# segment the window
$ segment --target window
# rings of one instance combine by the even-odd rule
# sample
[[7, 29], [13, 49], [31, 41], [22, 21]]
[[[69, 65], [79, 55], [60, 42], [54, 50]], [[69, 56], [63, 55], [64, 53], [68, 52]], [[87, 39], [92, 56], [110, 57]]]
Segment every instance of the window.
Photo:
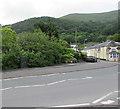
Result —
[[119, 58], [119, 54], [116, 54], [116, 57]]
[[112, 51], [116, 51], [116, 47], [114, 47], [113, 46]]
[[111, 59], [113, 57], [111, 53], [110, 56]]
[[119, 56], [119, 54], [110, 54], [110, 56], [108, 57], [113, 58], [118, 58]]
[[113, 54], [113, 58], [116, 58], [116, 55], [118, 54]]

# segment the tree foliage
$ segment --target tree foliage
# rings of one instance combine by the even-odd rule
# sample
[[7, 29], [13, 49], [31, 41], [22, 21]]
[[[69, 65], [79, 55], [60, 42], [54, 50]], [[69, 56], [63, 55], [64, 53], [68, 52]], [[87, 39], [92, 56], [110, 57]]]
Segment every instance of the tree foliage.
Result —
[[[20, 68], [23, 64], [25, 60], [22, 59], [26, 58], [27, 59], [25, 63], [28, 64], [25, 66], [32, 67], [42, 67], [57, 64], [64, 62], [65, 62], [66, 59], [67, 58], [67, 60], [70, 60], [72, 58], [76, 58], [73, 56], [77, 56], [75, 55], [75, 51], [70, 48], [68, 48], [69, 46], [67, 42], [63, 40], [60, 40], [54, 37], [50, 40], [48, 35], [40, 30], [41, 29], [38, 29], [33, 32], [32, 33], [28, 32], [21, 33], [16, 35], [16, 33], [11, 29], [6, 27], [2, 29], [5, 31], [3, 31], [4, 35], [4, 39], [3, 43], [4, 51], [2, 54], [3, 61], [2, 62], [2, 66], [3, 70], [9, 69], [13, 69]], [[7, 40], [8, 37], [12, 38], [9, 40]], [[5, 44], [7, 43], [6, 42], [10, 44], [9, 46]], [[62, 57], [67, 57], [65, 58]]]
[[56, 25], [52, 22], [44, 23], [45, 22], [41, 22], [34, 24], [35, 29], [41, 29], [42, 31], [43, 32], [47, 34], [49, 36], [51, 37], [49, 38], [54, 37], [58, 38], [58, 33]]
[[[52, 37], [57, 37], [57, 38], [62, 36], [62, 39], [64, 39], [68, 42], [74, 42], [75, 29], [77, 28], [78, 37], [80, 34], [82, 37], [82, 39], [79, 38], [79, 43], [83, 43], [85, 38], [85, 37], [89, 35], [91, 37], [88, 37], [89, 40], [87, 41], [103, 42], [106, 38], [107, 40], [107, 36], [116, 34], [119, 30], [118, 25], [120, 25], [120, 22], [117, 21], [117, 18], [112, 20], [107, 20], [103, 22], [102, 22], [98, 20], [90, 20], [84, 21], [84, 18], [83, 21], [75, 22], [77, 21], [71, 21], [63, 19], [48, 17], [41, 17], [39, 18], [33, 18], [20, 22], [17, 23], [12, 25], [12, 29], [14, 29], [17, 33], [28, 32], [33, 32], [35, 28], [39, 28], [45, 33], [49, 36]], [[104, 36], [101, 38], [99, 38], [99, 36]], [[65, 39], [64, 37], [65, 35]], [[84, 34], [86, 35], [83, 35]], [[103, 40], [100, 40], [101, 39]]]
[[[120, 30], [119, 28], [120, 22], [117, 22], [117, 19], [111, 20], [107, 20], [103, 22], [102, 22], [98, 20], [85, 20], [77, 22], [75, 21], [71, 21], [63, 19], [47, 17], [42, 17], [38, 18], [33, 18], [20, 22], [19, 22], [8, 27], [6, 25], [2, 30], [2, 53], [3, 61], [2, 63], [3, 69], [7, 69], [20, 68], [21, 66], [22, 61], [21, 61], [23, 57], [28, 57], [25, 59], [27, 59], [26, 63], [28, 67], [40, 67], [57, 64], [73, 59], [79, 59], [80, 54], [75, 52], [74, 50], [70, 49], [70, 45], [71, 43], [75, 43], [77, 42], [79, 46], [79, 49], [83, 48], [86, 43], [89, 45], [91, 42], [95, 44], [95, 43], [99, 43], [103, 42], [107, 40], [111, 40], [115, 41], [120, 42], [120, 38], [119, 36]], [[82, 54], [83, 58], [86, 54]]]
[[116, 34], [108, 36], [107, 40], [108, 39], [109, 40], [120, 42], [120, 34]]
[[6, 27], [2, 29], [2, 48], [3, 52], [7, 52], [11, 50], [14, 45], [15, 47], [16, 37], [16, 32], [9, 27]]

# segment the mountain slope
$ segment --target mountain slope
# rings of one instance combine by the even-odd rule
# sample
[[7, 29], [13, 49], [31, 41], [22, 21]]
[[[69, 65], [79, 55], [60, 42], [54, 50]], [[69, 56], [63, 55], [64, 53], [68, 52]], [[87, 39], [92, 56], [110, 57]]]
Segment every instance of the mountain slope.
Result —
[[103, 34], [108, 35], [116, 33], [117, 29], [117, 16], [118, 11], [116, 10], [117, 11], [105, 12], [107, 13], [84, 14], [71, 14], [60, 18], [46, 17], [38, 17], [27, 19], [23, 21], [19, 22], [16, 23], [11, 25], [12, 29], [13, 29], [18, 33], [26, 32], [30, 32], [34, 31], [34, 24], [41, 22], [46, 22], [44, 23], [51, 22], [55, 23], [58, 29], [59, 34], [63, 33], [68, 34], [74, 34], [75, 30], [76, 27], [78, 32], [82, 32], [95, 33], [95, 32]]
[[25, 32], [29, 32], [34, 31], [35, 27], [34, 29], [34, 24], [41, 22], [47, 23], [50, 22], [56, 23], [55, 24], [57, 27], [59, 31], [60, 32], [66, 30], [71, 27], [74, 27], [78, 24], [76, 22], [72, 22], [67, 20], [57, 18], [49, 17], [36, 17], [34, 18], [26, 19], [26, 20], [19, 22], [16, 23], [11, 25], [12, 29], [16, 31], [18, 33]]
[[118, 10], [113, 11], [101, 13], [97, 13], [85, 14], [80, 14], [78, 13], [70, 14], [59, 18], [62, 19], [66, 19], [67, 20], [79, 22], [83, 21], [87, 22], [85, 21], [91, 21], [89, 20], [97, 22], [96, 21], [102, 22], [106, 22], [116, 20], [118, 17]]

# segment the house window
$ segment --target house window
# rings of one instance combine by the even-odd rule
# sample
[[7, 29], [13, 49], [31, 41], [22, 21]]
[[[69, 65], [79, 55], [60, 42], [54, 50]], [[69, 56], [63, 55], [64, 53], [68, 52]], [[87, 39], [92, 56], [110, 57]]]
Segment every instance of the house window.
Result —
[[110, 58], [118, 58], [120, 56], [117, 54], [110, 54]]
[[113, 54], [110, 54], [110, 58], [114, 57], [113, 56]]
[[116, 57], [119, 58], [119, 54], [116, 54]]
[[112, 51], [116, 51], [116, 47], [114, 47], [113, 46]]
[[117, 54], [113, 54], [113, 58], [116, 58]]

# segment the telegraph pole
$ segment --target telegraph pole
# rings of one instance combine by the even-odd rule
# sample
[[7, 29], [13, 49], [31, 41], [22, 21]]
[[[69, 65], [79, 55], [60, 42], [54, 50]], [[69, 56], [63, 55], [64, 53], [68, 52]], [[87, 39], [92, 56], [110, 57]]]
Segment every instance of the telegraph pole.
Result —
[[77, 27], [75, 27], [75, 39], [76, 51], [77, 53]]
[[87, 40], [86, 38], [84, 41], [84, 46], [85, 48], [85, 43]]

